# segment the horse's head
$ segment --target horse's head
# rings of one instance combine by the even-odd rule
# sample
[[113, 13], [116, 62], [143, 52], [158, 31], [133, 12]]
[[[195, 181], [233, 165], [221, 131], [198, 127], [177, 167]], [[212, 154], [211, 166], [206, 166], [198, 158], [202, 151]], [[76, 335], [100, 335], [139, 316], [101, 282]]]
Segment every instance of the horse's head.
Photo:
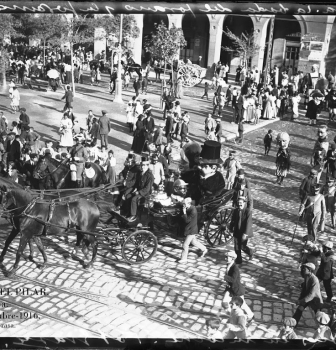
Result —
[[0, 199], [1, 211], [1, 215], [8, 207], [12, 206], [10, 205], [16, 206], [16, 202], [11, 192], [6, 185], [1, 185], [0, 188]]

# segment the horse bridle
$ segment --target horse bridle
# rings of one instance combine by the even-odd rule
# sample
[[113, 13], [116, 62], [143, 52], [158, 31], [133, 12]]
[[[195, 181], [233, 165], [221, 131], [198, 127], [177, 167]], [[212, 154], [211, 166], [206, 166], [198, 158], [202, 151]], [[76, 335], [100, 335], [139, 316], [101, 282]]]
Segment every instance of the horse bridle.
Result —
[[[8, 198], [10, 194], [13, 204], [15, 207], [15, 209], [17, 205], [16, 201], [15, 196], [14, 197], [11, 190], [4, 190], [2, 189], [0, 190], [1, 194], [1, 216], [6, 212], [8, 212]], [[5, 201], [4, 199], [5, 197]]]

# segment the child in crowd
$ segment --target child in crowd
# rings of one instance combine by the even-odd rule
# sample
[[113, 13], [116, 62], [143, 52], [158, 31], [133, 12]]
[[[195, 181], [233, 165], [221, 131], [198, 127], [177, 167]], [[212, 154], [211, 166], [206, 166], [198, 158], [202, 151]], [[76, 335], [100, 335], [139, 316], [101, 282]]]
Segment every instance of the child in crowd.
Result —
[[278, 336], [278, 338], [285, 340], [297, 339], [297, 336], [294, 330], [294, 326], [295, 327], [297, 323], [295, 319], [294, 318], [286, 317], [283, 321], [283, 325]]
[[130, 133], [133, 132], [133, 128], [134, 124], [133, 125], [134, 108], [132, 105], [132, 102], [128, 102], [126, 109], [126, 121], [129, 128], [129, 131]]
[[205, 82], [204, 89], [204, 93], [202, 97], [202, 100], [206, 95], [208, 101], [209, 99], [208, 93], [209, 89], [209, 85], [208, 82]]
[[13, 121], [12, 124], [12, 129], [10, 131], [15, 133], [15, 135], [19, 135], [18, 124], [16, 121]]
[[129, 72], [125, 72], [124, 77], [124, 89], [128, 89], [128, 88], [130, 81], [130, 76]]
[[227, 323], [227, 329], [225, 334], [224, 339], [232, 339], [236, 338], [241, 339], [247, 339], [246, 330], [246, 316], [241, 308], [243, 304], [243, 299], [239, 296], [233, 296], [231, 303], [231, 310], [228, 322]]
[[331, 330], [329, 326], [330, 320], [330, 318], [326, 313], [319, 311], [316, 314], [316, 320], [319, 325], [318, 329], [316, 331], [312, 337], [316, 340], [334, 340]]
[[212, 339], [210, 340], [223, 339], [223, 336], [220, 330], [219, 330], [221, 322], [220, 319], [211, 319], [206, 321], [207, 333], [208, 338]]
[[265, 136], [264, 138], [265, 154], [266, 155], [268, 155], [271, 148], [272, 138], [272, 131], [271, 128]]

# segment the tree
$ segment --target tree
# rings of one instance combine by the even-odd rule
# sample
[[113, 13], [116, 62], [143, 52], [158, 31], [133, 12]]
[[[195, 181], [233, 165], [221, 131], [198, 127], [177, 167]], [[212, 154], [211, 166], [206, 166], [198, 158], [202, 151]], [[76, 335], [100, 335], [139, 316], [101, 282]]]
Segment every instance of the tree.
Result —
[[[125, 55], [129, 56], [133, 53], [126, 44], [130, 38], [135, 39], [139, 37], [140, 30], [137, 25], [136, 19], [135, 19], [134, 15], [124, 15], [122, 25], [122, 34], [123, 40], [121, 44], [123, 53]], [[105, 32], [104, 38], [109, 39], [111, 34], [118, 38], [120, 34], [120, 15], [109, 16], [103, 15], [105, 16], [100, 16], [96, 18], [97, 22], [97, 27], [103, 28]]]
[[14, 18], [11, 14], [1, 14], [0, 29], [0, 64], [1, 68], [0, 69], [2, 77], [2, 85], [6, 87], [6, 70], [9, 66], [9, 53], [8, 49], [11, 38], [21, 37], [23, 35], [18, 31], [21, 25], [19, 21]]
[[173, 62], [179, 54], [180, 49], [184, 48], [187, 44], [187, 43], [184, 37], [183, 30], [180, 28], [176, 28], [173, 24], [172, 28], [168, 29], [165, 25], [163, 21], [161, 21], [161, 24], [155, 24], [155, 32], [152, 32], [150, 36], [145, 38], [145, 42], [144, 46], [146, 51], [152, 53], [150, 54], [158, 59], [164, 59], [164, 75], [166, 71], [166, 63], [170, 63], [173, 72]]
[[231, 46], [226, 46], [222, 47], [222, 50], [230, 52], [234, 52], [240, 56], [244, 63], [246, 68], [248, 60], [258, 53], [261, 47], [258, 45], [256, 43], [254, 32], [246, 33], [248, 32], [242, 33], [241, 37], [236, 35], [227, 28], [225, 32], [223, 29], [223, 33], [232, 41]]
[[60, 16], [57, 20], [57, 27], [59, 31], [63, 35], [59, 36], [53, 36], [48, 39], [48, 41], [51, 45], [61, 47], [66, 43], [69, 43], [71, 59], [72, 87], [75, 96], [75, 88], [73, 70], [74, 72], [73, 61], [73, 46], [76, 44], [80, 44], [94, 41], [94, 31], [97, 25], [97, 22], [95, 18], [90, 18], [86, 15], [82, 16], [66, 15], [54, 15], [49, 17], [53, 18], [52, 19], [56, 16]]
[[60, 40], [62, 37], [63, 17], [58, 15], [54, 16], [47, 14], [25, 14], [21, 16], [22, 30], [22, 34], [26, 36], [31, 39], [35, 39], [40, 40], [43, 44], [43, 63], [45, 66], [45, 49], [46, 43], [52, 40]]

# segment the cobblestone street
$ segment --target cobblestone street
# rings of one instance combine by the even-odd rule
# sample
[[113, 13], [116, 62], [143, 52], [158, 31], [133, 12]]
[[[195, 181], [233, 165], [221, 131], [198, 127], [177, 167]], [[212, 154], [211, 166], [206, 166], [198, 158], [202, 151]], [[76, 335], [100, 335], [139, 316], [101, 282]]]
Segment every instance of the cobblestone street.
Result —
[[[33, 263], [22, 260], [15, 276], [9, 279], [0, 273], [0, 285], [5, 290], [46, 288], [46, 295], [22, 295], [1, 293], [0, 298], [0, 313], [20, 315], [14, 319], [1, 319], [0, 324], [14, 325], [14, 328], [1, 328], [1, 336], [30, 337], [34, 336], [53, 337], [73, 337], [75, 330], [78, 337], [145, 338], [207, 338], [205, 322], [218, 316], [222, 318], [221, 330], [225, 329], [225, 323], [228, 318], [220, 305], [225, 287], [224, 278], [226, 264], [223, 259], [227, 250], [233, 250], [232, 242], [225, 247], [213, 248], [201, 237], [202, 242], [209, 248], [209, 253], [202, 259], [198, 258], [195, 248], [190, 249], [188, 264], [180, 265], [175, 261], [181, 256], [182, 238], [161, 228], [155, 228], [154, 232], [158, 239], [158, 250], [156, 256], [149, 262], [139, 265], [128, 265], [123, 261], [120, 250], [99, 239], [98, 257], [92, 270], [83, 270], [82, 265], [83, 255], [71, 255], [76, 238], [74, 234], [66, 236], [42, 238], [48, 258], [48, 265], [41, 271]], [[247, 291], [245, 298], [256, 316], [249, 328], [250, 338], [275, 338], [280, 330], [282, 318], [294, 314], [300, 290], [299, 260], [303, 237], [306, 233], [306, 226], [299, 223], [293, 245], [291, 241], [299, 210], [298, 188], [302, 178], [308, 174], [310, 167], [309, 162], [316, 135], [316, 127], [309, 127], [302, 109], [299, 121], [294, 123], [287, 120], [275, 121], [268, 125], [261, 124], [259, 129], [247, 133], [242, 146], [228, 140], [222, 147], [222, 157], [226, 159], [229, 150], [237, 150], [237, 154], [251, 183], [254, 202], [253, 219], [254, 238], [250, 239], [250, 246], [255, 249], [254, 259], [250, 261], [246, 259], [241, 266], [242, 279]], [[22, 90], [23, 101], [37, 131], [42, 135], [56, 139], [62, 103], [46, 94], [39, 92], [39, 96], [34, 99], [31, 91]], [[275, 157], [277, 147], [274, 142], [269, 156], [264, 156], [263, 137], [271, 128], [275, 137], [279, 131], [287, 131], [291, 138], [292, 168], [282, 187], [274, 183]], [[125, 118], [123, 108], [117, 106], [110, 116], [115, 129], [110, 133], [110, 142], [117, 155], [117, 167], [120, 172], [131, 141], [131, 135], [125, 135]], [[203, 120], [212, 103], [188, 95], [183, 102], [183, 109], [189, 110], [192, 117], [190, 134], [192, 139], [200, 142], [204, 141]], [[312, 311], [306, 308], [296, 333], [301, 337], [311, 337], [317, 327]], [[75, 111], [82, 125], [86, 113], [90, 106], [84, 106], [78, 101], [87, 98], [84, 93], [79, 93]], [[19, 241], [16, 237], [4, 261], [7, 269], [13, 264]], [[97, 109], [96, 114], [111, 101], [103, 99], [103, 91], [99, 95], [92, 97], [92, 106]], [[335, 235], [327, 215], [326, 230], [319, 238], [320, 242], [328, 238], [336, 244]], [[1, 218], [0, 225], [0, 249], [11, 229], [9, 224]], [[154, 113], [157, 122], [162, 117], [158, 112], [158, 97], [148, 94], [147, 99], [155, 106]], [[231, 115], [231, 109], [227, 109], [223, 124], [224, 130]], [[335, 125], [330, 125], [329, 140], [333, 141]], [[0, 98], [1, 108], [8, 104], [4, 94]], [[48, 105], [46, 110], [35, 105]], [[14, 116], [6, 114], [9, 120], [14, 120]], [[321, 117], [326, 121], [326, 114]], [[38, 260], [43, 259], [39, 253]]]

